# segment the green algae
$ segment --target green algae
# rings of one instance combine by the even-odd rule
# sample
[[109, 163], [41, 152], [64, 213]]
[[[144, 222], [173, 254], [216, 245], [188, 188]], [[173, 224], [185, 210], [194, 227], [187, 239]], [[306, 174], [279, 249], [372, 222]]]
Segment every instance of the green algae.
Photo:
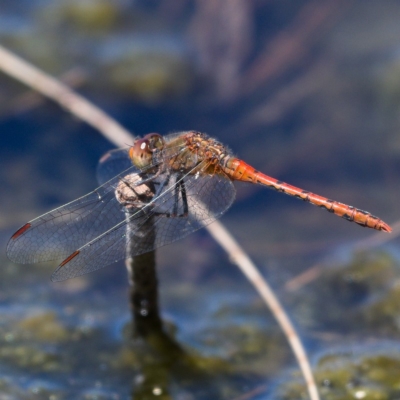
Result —
[[61, 356], [56, 352], [52, 352], [37, 348], [33, 345], [26, 345], [20, 344], [12, 345], [8, 344], [0, 346], [0, 360], [4, 363], [18, 367], [35, 371], [44, 371], [48, 372], [65, 370], [63, 365]]
[[68, 0], [64, 1], [53, 2], [46, 7], [38, 9], [36, 13], [37, 18], [41, 25], [51, 25], [56, 27], [67, 26], [71, 26], [75, 30], [79, 30], [87, 34], [94, 33], [107, 32], [114, 27], [121, 16], [121, 8], [118, 3], [110, 0]]
[[308, 291], [302, 290], [291, 299], [295, 307], [306, 316], [305, 322], [311, 321], [314, 328], [321, 328], [344, 333], [354, 331], [359, 333], [369, 331], [380, 332], [397, 336], [399, 332], [397, 324], [400, 295], [399, 289], [394, 283], [399, 275], [399, 262], [387, 252], [359, 252], [347, 263], [333, 267], [321, 266], [321, 274], [311, 285], [307, 286]]
[[[323, 399], [330, 400], [349, 400], [356, 399], [379, 400], [394, 399], [399, 397], [400, 393], [400, 357], [378, 354], [374, 356], [361, 357], [357, 359], [346, 354], [337, 354], [329, 357], [329, 360], [322, 358], [314, 369], [314, 373], [320, 395]], [[281, 397], [288, 400], [290, 399], [307, 398], [306, 388], [300, 380], [283, 384], [280, 390]]]
[[50, 372], [55, 371], [61, 372], [67, 369], [63, 361], [63, 357], [53, 345], [57, 344], [66, 340], [70, 336], [68, 332], [56, 319], [54, 313], [49, 312], [28, 317], [16, 323], [10, 322], [1, 327], [0, 356], [0, 360], [3, 365], [8, 365], [34, 371]]
[[137, 48], [133, 46], [118, 57], [107, 67], [107, 74], [113, 86], [129, 94], [151, 103], [158, 102], [172, 96], [183, 95], [189, 88], [192, 77], [188, 61], [178, 53], [160, 48], [152, 50], [150, 43], [147, 47]]
[[50, 343], [57, 343], [68, 340], [72, 334], [65, 328], [57, 318], [55, 312], [46, 312], [34, 316], [30, 316], [22, 320], [17, 324], [17, 328], [22, 334], [22, 338], [26, 340], [31, 340]]
[[230, 365], [229, 371], [239, 374], [269, 375], [275, 373], [286, 364], [290, 358], [290, 349], [285, 338], [279, 330], [274, 328], [264, 330], [259, 327], [250, 324], [234, 325], [228, 324], [223, 327], [215, 327], [212, 332], [210, 331], [203, 333], [203, 345], [210, 350], [214, 348], [217, 354]]
[[317, 282], [320, 291], [327, 294], [334, 299], [336, 303], [340, 303], [346, 305], [352, 303], [361, 301], [368, 296], [369, 293], [381, 290], [385, 290], [388, 284], [396, 277], [397, 271], [396, 272], [397, 261], [389, 254], [385, 252], [360, 252], [354, 254], [350, 262], [343, 265], [337, 265], [336, 268], [326, 268]]
[[400, 337], [400, 311], [399, 307], [400, 301], [400, 286], [396, 285], [388, 289], [386, 294], [381, 296], [374, 301], [367, 307], [363, 311], [361, 314], [365, 323], [369, 329], [377, 331], [385, 335], [389, 335], [395, 337]]
[[400, 359], [391, 357], [383, 354], [363, 358], [358, 365], [360, 372], [364, 374], [368, 380], [370, 380], [384, 386], [389, 387], [400, 392]]
[[87, 31], [106, 31], [114, 27], [117, 22], [120, 15], [120, 7], [114, 2], [110, 0], [72, 0], [74, 1], [65, 2], [59, 7], [58, 12], [63, 19], [71, 24], [75, 27]]

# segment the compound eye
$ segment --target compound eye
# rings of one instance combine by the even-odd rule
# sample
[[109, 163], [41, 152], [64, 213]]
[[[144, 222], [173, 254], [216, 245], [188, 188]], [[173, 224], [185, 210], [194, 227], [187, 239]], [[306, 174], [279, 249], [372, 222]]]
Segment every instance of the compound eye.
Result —
[[164, 143], [165, 143], [163, 138], [160, 134], [156, 133], [150, 133], [146, 135], [145, 135], [143, 139], [143, 140], [147, 140], [149, 144], [149, 147], [150, 151], [159, 150], [160, 150], [164, 147]]
[[141, 168], [147, 167], [151, 164], [152, 160], [152, 151], [150, 148], [150, 144], [148, 139], [142, 138], [144, 139], [139, 139], [135, 141], [133, 145], [129, 150], [129, 156], [132, 162], [136, 167]]

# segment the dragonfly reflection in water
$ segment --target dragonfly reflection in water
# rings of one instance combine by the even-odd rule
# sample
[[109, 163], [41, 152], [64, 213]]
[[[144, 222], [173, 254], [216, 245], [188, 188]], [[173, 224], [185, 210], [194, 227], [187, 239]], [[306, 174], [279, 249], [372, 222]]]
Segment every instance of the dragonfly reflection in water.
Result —
[[52, 280], [60, 281], [90, 272], [115, 262], [125, 257], [128, 242], [130, 256], [142, 254], [182, 238], [219, 218], [231, 205], [235, 196], [233, 181], [237, 180], [266, 186], [323, 208], [349, 221], [353, 221], [362, 226], [388, 232], [392, 231], [388, 224], [369, 213], [298, 188], [265, 175], [233, 156], [225, 146], [203, 133], [188, 131], [162, 137], [155, 133], [148, 134], [144, 138], [136, 140], [129, 150], [110, 151], [99, 163], [99, 178], [102, 185], [91, 193], [45, 214], [25, 224], [12, 236], [8, 244], [7, 253], [10, 259], [18, 263], [31, 263], [64, 259], [52, 275]]

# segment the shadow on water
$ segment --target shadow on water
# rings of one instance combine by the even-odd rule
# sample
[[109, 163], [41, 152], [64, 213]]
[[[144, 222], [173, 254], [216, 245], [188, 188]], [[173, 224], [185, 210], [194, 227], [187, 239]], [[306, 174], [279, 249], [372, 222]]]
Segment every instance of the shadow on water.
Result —
[[[175, 386], [182, 392], [188, 391], [197, 393], [196, 398], [202, 399], [223, 398], [224, 387], [223, 380], [224, 375], [232, 382], [238, 381], [237, 377], [231, 376], [229, 364], [221, 359], [203, 357], [200, 353], [196, 354], [186, 350], [166, 331], [159, 312], [158, 295], [158, 284], [155, 251], [151, 251], [140, 255], [127, 258], [126, 263], [129, 275], [130, 289], [130, 301], [133, 320], [132, 325], [132, 337], [138, 354], [142, 355], [140, 363], [140, 379], [136, 379], [132, 394], [132, 399], [146, 399], [153, 395], [163, 399], [175, 398], [171, 392]], [[146, 248], [153, 247], [156, 240], [156, 229], [153, 217], [146, 218], [144, 223], [139, 224], [140, 229], [136, 229], [141, 219], [137, 217], [138, 208], [127, 205], [125, 209], [127, 224], [126, 231], [128, 256], [140, 247]], [[127, 181], [128, 177], [124, 177], [123, 181]], [[147, 199], [150, 201], [154, 193]]]

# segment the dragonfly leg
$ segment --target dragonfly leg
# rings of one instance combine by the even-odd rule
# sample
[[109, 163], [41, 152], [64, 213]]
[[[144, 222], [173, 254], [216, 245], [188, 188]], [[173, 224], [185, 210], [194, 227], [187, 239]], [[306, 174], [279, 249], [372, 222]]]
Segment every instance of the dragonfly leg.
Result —
[[[188, 207], [187, 196], [186, 192], [185, 183], [181, 174], [180, 173], [177, 177], [177, 183], [174, 190], [174, 204], [173, 213], [169, 216], [172, 217], [178, 217], [182, 218], [187, 217], [188, 213]], [[183, 212], [180, 214], [178, 214], [179, 200], [179, 195], [181, 196], [182, 202]]]
[[[142, 173], [140, 174], [141, 180], [136, 183], [135, 186], [146, 184], [149, 182], [153, 181], [155, 178], [159, 176], [161, 172], [161, 168], [158, 168], [156, 172], [152, 174], [146, 174]], [[144, 179], [144, 175], [150, 175], [145, 178]]]
[[159, 182], [159, 186], [156, 192], [155, 193], [155, 197], [157, 197], [161, 194], [163, 189], [164, 189], [166, 185], [168, 185], [170, 179], [170, 175], [168, 175], [160, 184]]
[[[169, 218], [184, 217], [188, 216], [188, 205], [185, 185], [183, 179], [183, 174], [177, 174], [174, 185], [173, 190], [173, 207], [172, 212], [167, 212], [163, 213], [164, 216]], [[155, 196], [156, 198], [163, 193], [161, 192], [169, 182], [171, 174], [167, 178], [162, 182], [161, 182], [160, 186], [157, 190]], [[179, 213], [179, 198], [181, 194], [183, 211], [180, 215]], [[162, 215], [161, 213], [157, 213], [157, 215]]]
[[188, 204], [186, 191], [185, 182], [182, 180], [180, 183], [181, 192], [183, 207], [183, 214], [180, 216], [187, 217], [188, 213]]
[[180, 183], [181, 177], [180, 173], [177, 177], [177, 179], [178, 183], [175, 185], [174, 192], [174, 203], [173, 212], [171, 215], [172, 217], [176, 217], [178, 214], [179, 197], [180, 189]]

